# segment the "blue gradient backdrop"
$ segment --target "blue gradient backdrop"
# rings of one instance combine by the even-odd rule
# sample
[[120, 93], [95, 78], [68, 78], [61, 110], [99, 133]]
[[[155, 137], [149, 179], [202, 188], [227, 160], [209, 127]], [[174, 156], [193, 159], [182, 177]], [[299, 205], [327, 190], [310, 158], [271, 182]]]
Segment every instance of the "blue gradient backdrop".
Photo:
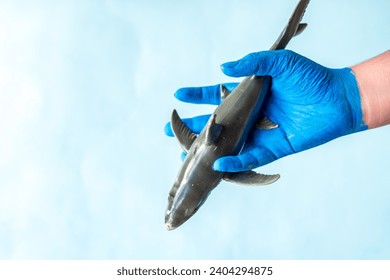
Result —
[[[297, 1], [236, 0], [232, 1], [126, 1], [122, 0], [92, 1], [11, 1], [1, 0], [0, 5], [0, 258], [5, 259], [390, 259], [390, 164], [389, 126], [341, 138], [320, 147], [286, 158], [260, 169], [264, 173], [279, 172], [282, 177], [276, 184], [260, 188], [249, 188], [223, 183], [214, 191], [200, 211], [187, 223], [173, 232], [166, 231], [163, 222], [168, 193], [180, 166], [180, 148], [175, 140], [164, 136], [163, 128], [174, 107], [185, 117], [210, 112], [211, 106], [181, 104], [172, 97], [178, 87], [207, 85], [238, 80], [225, 77], [218, 68], [221, 63], [240, 58], [248, 53], [269, 48], [283, 28]], [[386, 0], [368, 1], [332, 1], [311, 2], [304, 19], [309, 24], [308, 30], [290, 43], [289, 48], [329, 67], [343, 67], [353, 65], [387, 50], [390, 45], [390, 2]]]

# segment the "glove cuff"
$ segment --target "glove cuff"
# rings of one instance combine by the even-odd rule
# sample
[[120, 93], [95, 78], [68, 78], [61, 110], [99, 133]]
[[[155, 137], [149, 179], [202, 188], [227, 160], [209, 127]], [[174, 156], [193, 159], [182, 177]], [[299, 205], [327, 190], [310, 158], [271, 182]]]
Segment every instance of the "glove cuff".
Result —
[[350, 68], [343, 68], [338, 70], [339, 72], [337, 76], [341, 79], [341, 83], [344, 87], [345, 98], [347, 102], [349, 111], [351, 116], [350, 123], [351, 124], [350, 131], [347, 131], [347, 135], [353, 133], [366, 130], [368, 127], [366, 123], [364, 122], [362, 106], [362, 101], [360, 92], [356, 77], [352, 69]]

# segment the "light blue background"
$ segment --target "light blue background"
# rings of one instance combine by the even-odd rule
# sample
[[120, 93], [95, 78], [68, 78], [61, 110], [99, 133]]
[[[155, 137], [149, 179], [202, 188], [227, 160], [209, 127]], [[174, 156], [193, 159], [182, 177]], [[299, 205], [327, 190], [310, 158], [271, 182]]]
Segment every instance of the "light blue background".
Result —
[[[200, 211], [183, 226], [172, 232], [166, 231], [163, 222], [168, 192], [180, 167], [180, 148], [176, 140], [164, 136], [163, 127], [175, 107], [183, 117], [210, 112], [211, 107], [182, 104], [172, 97], [178, 87], [206, 85], [238, 80], [225, 77], [218, 68], [221, 63], [240, 58], [248, 53], [269, 48], [285, 25], [297, 1], [282, 0], [186, 1], [48, 1], [0, 1], [0, 259], [302, 259], [390, 259], [390, 164], [389, 126], [341, 138], [322, 146], [278, 161], [258, 170], [265, 173], [281, 173], [281, 179], [273, 185], [260, 188], [249, 188], [223, 183], [214, 191]], [[390, 2], [386, 0], [368, 1], [311, 1], [303, 21], [310, 23], [308, 29], [290, 43], [289, 48], [329, 67], [343, 67], [353, 65], [387, 50], [390, 45]]]

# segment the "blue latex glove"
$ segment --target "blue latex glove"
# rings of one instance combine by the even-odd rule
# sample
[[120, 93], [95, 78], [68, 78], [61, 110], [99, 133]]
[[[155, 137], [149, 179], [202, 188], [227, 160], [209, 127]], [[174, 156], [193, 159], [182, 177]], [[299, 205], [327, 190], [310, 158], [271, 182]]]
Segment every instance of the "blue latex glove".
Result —
[[[288, 50], [278, 50], [252, 53], [237, 61], [225, 63], [221, 67], [224, 74], [233, 77], [238, 77], [254, 75], [263, 76], [268, 75], [272, 77], [272, 82], [267, 102], [263, 108], [263, 115], [267, 116], [271, 121], [279, 125], [277, 129], [267, 130], [253, 129], [241, 153], [237, 156], [229, 156], [220, 158], [214, 163], [213, 168], [218, 171], [237, 172], [252, 169], [269, 163], [285, 156], [315, 147], [341, 136], [367, 129], [363, 121], [359, 89], [351, 68], [335, 69], [326, 68], [312, 61], [307, 58]], [[180, 101], [195, 103], [219, 104], [221, 101], [219, 89], [219, 85], [197, 88], [181, 88], [174, 94]], [[198, 134], [209, 119], [209, 115], [184, 120], [191, 130]], [[167, 135], [174, 136], [168, 123], [165, 129]], [[228, 88], [233, 89], [235, 84], [228, 84]]]

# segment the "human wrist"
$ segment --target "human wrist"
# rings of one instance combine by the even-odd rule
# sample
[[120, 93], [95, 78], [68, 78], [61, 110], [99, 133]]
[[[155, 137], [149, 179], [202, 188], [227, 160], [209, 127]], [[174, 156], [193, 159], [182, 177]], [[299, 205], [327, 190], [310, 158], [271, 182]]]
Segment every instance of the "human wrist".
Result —
[[351, 67], [355, 76], [359, 89], [361, 99], [364, 122], [368, 125], [368, 128], [374, 128], [390, 124], [390, 51], [386, 52], [373, 58]]

